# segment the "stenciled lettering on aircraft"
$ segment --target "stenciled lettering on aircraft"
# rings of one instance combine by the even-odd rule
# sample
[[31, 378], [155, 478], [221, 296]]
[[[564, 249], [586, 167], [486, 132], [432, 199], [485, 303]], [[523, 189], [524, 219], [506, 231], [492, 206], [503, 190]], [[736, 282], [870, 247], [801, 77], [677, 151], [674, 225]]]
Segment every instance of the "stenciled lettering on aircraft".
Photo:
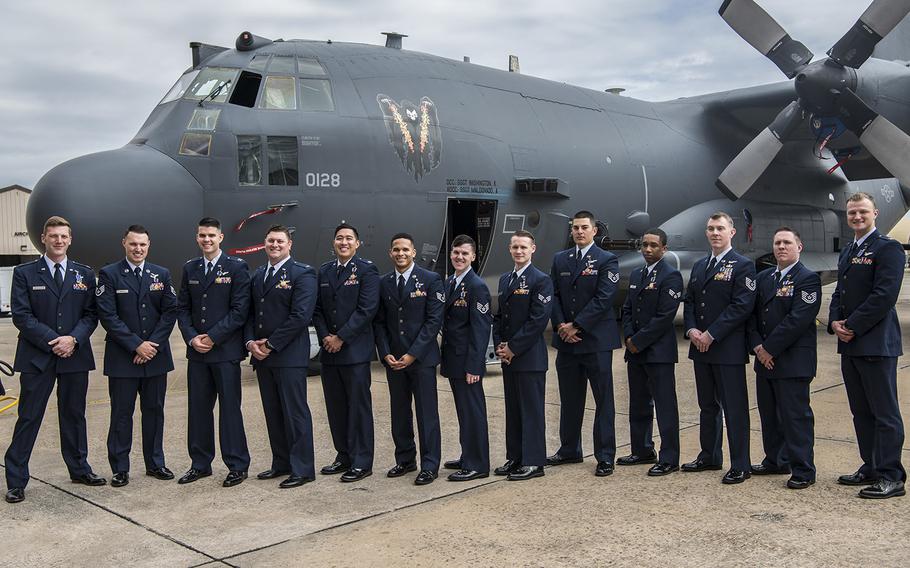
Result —
[[413, 174], [415, 181], [419, 182], [421, 178], [437, 167], [440, 163], [442, 139], [435, 103], [427, 97], [422, 97], [417, 105], [407, 100], [397, 101], [384, 94], [377, 94], [377, 101], [382, 112], [389, 137], [389, 141], [407, 171]]
[[453, 193], [493, 194], [498, 194], [499, 190], [495, 180], [471, 179], [464, 179], [448, 178], [446, 181], [446, 193]]

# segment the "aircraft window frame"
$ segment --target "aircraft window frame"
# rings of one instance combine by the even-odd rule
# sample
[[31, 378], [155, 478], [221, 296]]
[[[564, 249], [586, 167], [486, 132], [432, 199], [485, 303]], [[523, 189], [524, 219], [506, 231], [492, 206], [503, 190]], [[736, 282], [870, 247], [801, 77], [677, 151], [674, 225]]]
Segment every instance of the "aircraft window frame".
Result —
[[193, 82], [201, 70], [199, 69], [195, 69], [183, 74], [168, 91], [159, 103], [159, 105], [174, 101], [182, 98], [186, 91]]
[[251, 60], [247, 67], [254, 70], [264, 73], [267, 67], [272, 56], [271, 54], [256, 54]]
[[[241, 69], [226, 67], [204, 67], [186, 91], [182, 98], [189, 100], [204, 100], [208, 101], [212, 93], [221, 86], [222, 89], [210, 102], [222, 103], [226, 102], [231, 92]], [[201, 89], [208, 87], [202, 94]], [[227, 88], [223, 88], [222, 85], [227, 85]]]
[[[240, 187], [247, 187], [262, 186], [263, 160], [263, 144], [262, 137], [258, 135], [241, 135], [236, 135], [237, 147], [238, 183]], [[251, 181], [251, 177], [244, 178], [244, 170], [245, 164], [249, 164], [255, 169], [258, 176], [255, 182]], [[245, 162], [245, 158], [249, 159], [249, 162]], [[249, 168], [247, 171], [252, 172]]]
[[318, 59], [314, 57], [309, 57], [297, 56], [297, 62], [298, 74], [305, 77], [318, 77], [320, 78], [328, 76], [326, 69]]
[[[300, 78], [298, 81], [300, 92], [300, 109], [305, 112], [334, 112], [335, 108], [333, 92], [331, 80], [327, 78]], [[308, 97], [306, 95], [308, 91], [319, 91], [319, 96]], [[322, 89], [317, 89], [312, 85], [315, 83], [320, 83], [325, 87]], [[322, 105], [308, 105], [312, 101], [318, 101]], [[323, 103], [329, 102], [327, 106]]]
[[221, 109], [201, 108], [196, 107], [186, 127], [187, 130], [193, 130], [214, 131], [220, 116]]
[[[265, 110], [297, 110], [298, 107], [296, 78], [292, 76], [280, 75], [267, 75], [264, 80], [258, 108]], [[293, 90], [293, 106], [272, 106], [276, 103], [269, 101], [270, 92], [277, 93], [281, 93], [282, 96], [291, 97], [290, 90]], [[270, 91], [270, 86], [277, 85], [281, 81], [290, 82], [290, 85], [285, 85], [283, 90], [273, 87], [274, 90]], [[286, 104], [291, 101], [285, 101], [284, 104]], [[292, 89], [286, 89], [290, 86]]]
[[[266, 136], [266, 145], [268, 180], [268, 185], [275, 186], [292, 186], [299, 187], [299, 151], [298, 140], [296, 136]], [[293, 159], [289, 154], [282, 155], [282, 152], [288, 153], [293, 147]], [[273, 168], [273, 163], [277, 158], [278, 168]]]
[[268, 65], [268, 71], [277, 75], [297, 74], [296, 58], [293, 56], [273, 55]]
[[212, 138], [212, 134], [205, 134], [197, 132], [185, 132], [182, 137], [178, 153], [183, 156], [198, 157], [209, 157], [211, 154]]

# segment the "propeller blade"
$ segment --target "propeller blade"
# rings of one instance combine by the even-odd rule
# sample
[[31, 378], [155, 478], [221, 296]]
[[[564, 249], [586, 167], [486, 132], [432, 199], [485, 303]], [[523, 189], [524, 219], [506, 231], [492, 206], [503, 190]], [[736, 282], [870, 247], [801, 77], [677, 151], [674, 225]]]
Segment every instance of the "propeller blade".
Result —
[[876, 44], [888, 34], [910, 11], [910, 0], [874, 0], [849, 31], [829, 50], [828, 55], [836, 62], [846, 67], [858, 68], [872, 55]]
[[762, 8], [752, 0], [725, 0], [719, 10], [719, 14], [737, 34], [770, 60], [789, 78], [793, 78], [811, 61], [813, 54], [801, 43], [792, 39], [782, 27]]
[[731, 200], [739, 199], [750, 189], [775, 158], [785, 142], [802, 121], [803, 115], [799, 101], [794, 101], [782, 110], [771, 124], [756, 136], [730, 163], [721, 174], [716, 182], [717, 187]]
[[847, 89], [841, 95], [840, 99], [842, 120], [857, 135], [862, 145], [894, 176], [906, 187], [910, 187], [910, 136], [892, 123], [867, 106], [853, 91]]

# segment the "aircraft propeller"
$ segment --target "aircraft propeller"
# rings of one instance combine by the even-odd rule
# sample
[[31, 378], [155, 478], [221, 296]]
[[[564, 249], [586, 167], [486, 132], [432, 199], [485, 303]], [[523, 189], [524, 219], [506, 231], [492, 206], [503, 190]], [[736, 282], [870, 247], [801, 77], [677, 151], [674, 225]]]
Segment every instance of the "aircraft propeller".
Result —
[[835, 117], [857, 135], [862, 145], [904, 185], [910, 187], [910, 164], [907, 159], [910, 151], [910, 136], [865, 104], [854, 92], [857, 82], [856, 71], [872, 54], [875, 47], [910, 11], [910, 0], [874, 0], [854, 25], [828, 52], [828, 59], [811, 62], [813, 55], [803, 44], [795, 40], [762, 8], [752, 0], [725, 0], [718, 12], [735, 32], [771, 61], [789, 78], [794, 79], [798, 99], [791, 103], [730, 162], [715, 182], [719, 189], [734, 200], [743, 196], [772, 162], [784, 144], [807, 116]]

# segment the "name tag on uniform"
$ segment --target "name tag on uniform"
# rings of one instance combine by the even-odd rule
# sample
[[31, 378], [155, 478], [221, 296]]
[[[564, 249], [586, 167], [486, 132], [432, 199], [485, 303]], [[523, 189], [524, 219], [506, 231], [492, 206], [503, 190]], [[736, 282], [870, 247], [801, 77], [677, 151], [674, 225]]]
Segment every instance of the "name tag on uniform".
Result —
[[562, 272], [561, 271], [560, 276], [571, 276], [571, 273], [569, 272]]
[[116, 292], [116, 294], [128, 294], [130, 290], [126, 289], [117, 289]]
[[32, 290], [46, 290], [46, 286], [34, 286], [33, 285]]
[[190, 285], [198, 285], [199, 283], [199, 281], [197, 280], [190, 280], [188, 281]]
[[320, 287], [327, 287], [330, 285], [327, 283], [320, 283]]

